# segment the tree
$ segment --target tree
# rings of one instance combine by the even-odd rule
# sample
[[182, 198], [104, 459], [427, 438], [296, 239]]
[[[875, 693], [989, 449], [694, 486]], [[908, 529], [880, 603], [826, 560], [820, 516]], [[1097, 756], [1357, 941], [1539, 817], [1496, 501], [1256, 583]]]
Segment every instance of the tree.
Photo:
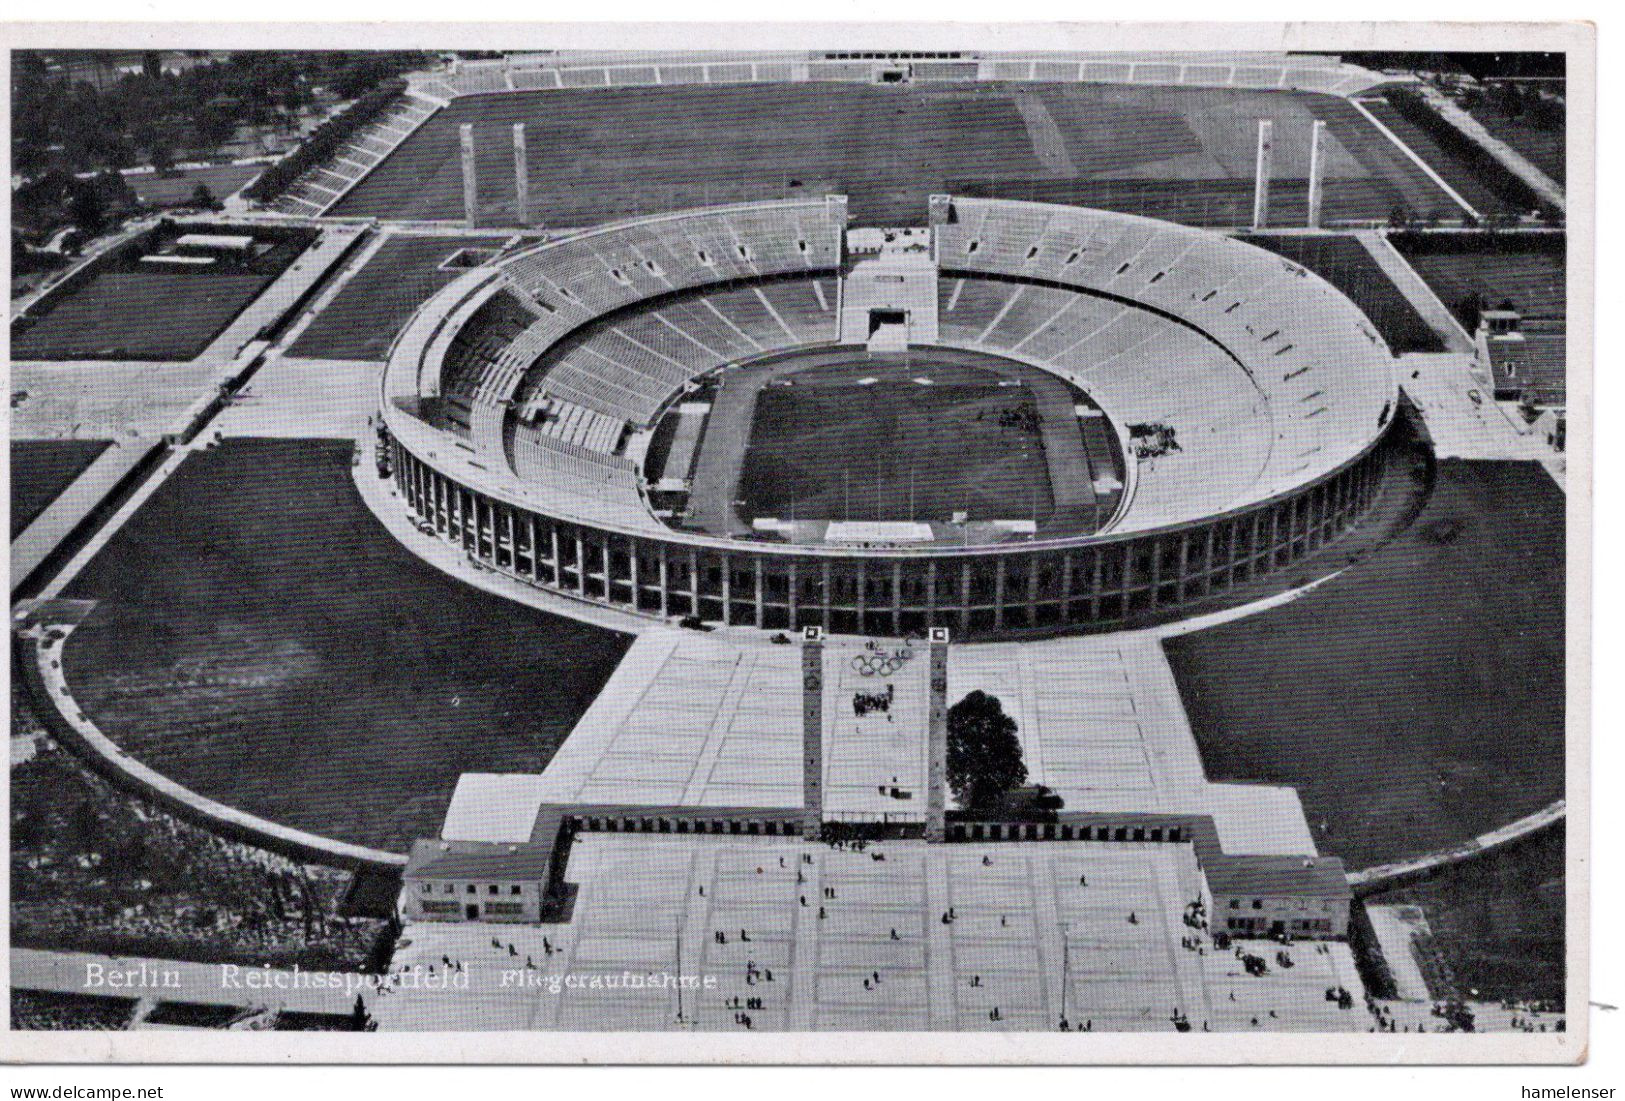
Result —
[[971, 693], [948, 710], [947, 722], [947, 770], [949, 787], [967, 809], [984, 809], [996, 804], [1010, 792], [1024, 784], [1028, 778], [1015, 720], [1004, 713], [999, 700], [978, 690]]
[[200, 181], [193, 190], [190, 201], [190, 205], [201, 209], [216, 210], [222, 209], [223, 205], [213, 194], [208, 185]]

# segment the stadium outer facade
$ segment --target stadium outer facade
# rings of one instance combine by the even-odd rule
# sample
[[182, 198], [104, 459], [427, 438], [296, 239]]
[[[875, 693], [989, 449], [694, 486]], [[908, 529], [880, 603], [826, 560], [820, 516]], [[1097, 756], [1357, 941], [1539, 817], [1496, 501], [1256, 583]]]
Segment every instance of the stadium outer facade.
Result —
[[[1232, 372], [1224, 400], [1202, 401], [1166, 421], [1193, 454], [1137, 463], [1123, 427], [1149, 414], [1135, 404], [1197, 384], [1176, 374], [1182, 355], [1114, 352], [1124, 378], [1064, 356], [1029, 361], [1071, 379], [1097, 397], [1131, 451], [1118, 513], [1095, 535], [975, 545], [851, 546], [767, 542], [674, 529], [653, 515], [632, 436], [648, 432], [694, 378], [744, 358], [712, 350], [649, 365], [617, 360], [594, 343], [610, 324], [679, 296], [815, 275], [840, 279], [845, 263], [845, 198], [816, 200], [745, 204], [615, 223], [516, 252], [456, 280], [425, 305], [396, 339], [382, 384], [381, 427], [398, 495], [421, 529], [460, 546], [474, 563], [550, 592], [648, 617], [695, 617], [708, 623], [786, 630], [815, 625], [832, 632], [904, 635], [943, 625], [960, 637], [1071, 629], [1105, 629], [1175, 613], [1303, 559], [1358, 523], [1380, 489], [1397, 399], [1389, 351], [1355, 306], [1304, 268], [1222, 236], [1128, 215], [1040, 204], [934, 196], [930, 213], [933, 257], [941, 276], [1064, 289], [1192, 338]], [[562, 439], [564, 420], [599, 426]]]

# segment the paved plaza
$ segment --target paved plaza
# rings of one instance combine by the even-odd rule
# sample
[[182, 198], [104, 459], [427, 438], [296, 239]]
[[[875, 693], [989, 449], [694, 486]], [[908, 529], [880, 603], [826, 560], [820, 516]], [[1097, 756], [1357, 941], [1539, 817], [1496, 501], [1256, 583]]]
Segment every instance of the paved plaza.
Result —
[[[598, 834], [577, 837], [564, 879], [576, 889], [569, 922], [541, 926], [415, 923], [394, 959], [394, 993], [370, 999], [382, 1028], [620, 1030], [690, 1028], [713, 1030], [1054, 1030], [1065, 1013], [1070, 1029], [1173, 1031], [1176, 1011], [1196, 1030], [1365, 1030], [1371, 1023], [1358, 1001], [1362, 989], [1346, 944], [1244, 942], [1269, 963], [1264, 976], [1248, 976], [1236, 955], [1185, 922], [1186, 906], [1201, 895], [1201, 878], [1190, 846], [1096, 843], [1030, 843], [944, 846], [902, 841], [875, 843], [860, 851], [784, 839]], [[1324, 993], [1340, 985], [1356, 995], [1356, 1008], [1342, 1011]], [[430, 969], [454, 985], [426, 990]]]

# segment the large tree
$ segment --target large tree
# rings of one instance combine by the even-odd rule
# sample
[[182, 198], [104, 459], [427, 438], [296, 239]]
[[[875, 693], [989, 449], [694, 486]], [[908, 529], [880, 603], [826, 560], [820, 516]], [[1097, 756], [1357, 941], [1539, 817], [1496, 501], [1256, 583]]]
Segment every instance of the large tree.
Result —
[[1027, 776], [1015, 720], [1004, 712], [998, 699], [979, 690], [971, 693], [949, 709], [947, 721], [947, 769], [949, 786], [966, 809], [984, 809], [997, 804], [1009, 793], [1025, 784]]

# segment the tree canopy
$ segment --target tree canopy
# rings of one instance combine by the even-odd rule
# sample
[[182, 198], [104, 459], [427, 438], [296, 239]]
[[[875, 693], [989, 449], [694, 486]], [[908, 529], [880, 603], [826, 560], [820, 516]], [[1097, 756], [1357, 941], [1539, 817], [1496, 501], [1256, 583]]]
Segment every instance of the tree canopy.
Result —
[[1000, 802], [1008, 794], [1026, 783], [1027, 775], [1015, 720], [1004, 712], [998, 699], [979, 690], [971, 693], [949, 709], [947, 720], [947, 770], [949, 786], [963, 805], [970, 809], [985, 809]]

